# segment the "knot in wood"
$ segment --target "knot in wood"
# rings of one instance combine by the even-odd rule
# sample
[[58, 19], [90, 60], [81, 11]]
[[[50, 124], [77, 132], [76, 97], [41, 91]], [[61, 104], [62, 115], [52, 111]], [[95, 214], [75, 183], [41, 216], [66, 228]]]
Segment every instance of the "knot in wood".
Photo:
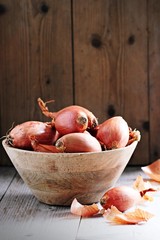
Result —
[[115, 108], [111, 103], [108, 107], [108, 108], [107, 112], [109, 117], [111, 117], [115, 116], [115, 112], [116, 112]]
[[46, 4], [42, 4], [40, 8], [41, 12], [46, 13], [48, 12], [49, 8]]
[[135, 37], [136, 36], [132, 35], [128, 38], [128, 43], [129, 45], [133, 45], [135, 42]]
[[149, 121], [144, 121], [142, 124], [143, 129], [148, 132], [150, 127]]
[[96, 48], [100, 48], [102, 46], [102, 42], [101, 37], [97, 34], [93, 34], [91, 40], [91, 45]]
[[1, 4], [0, 5], [0, 15], [4, 14], [6, 11], [6, 9], [5, 5]]

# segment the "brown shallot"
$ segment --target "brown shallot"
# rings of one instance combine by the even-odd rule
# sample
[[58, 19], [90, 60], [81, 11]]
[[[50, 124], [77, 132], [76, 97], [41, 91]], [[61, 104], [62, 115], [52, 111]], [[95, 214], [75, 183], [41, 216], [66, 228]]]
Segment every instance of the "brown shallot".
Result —
[[110, 189], [104, 194], [100, 200], [100, 202], [101, 206], [105, 209], [111, 208], [111, 206], [115, 206], [118, 210], [123, 212], [141, 202], [141, 196], [139, 192], [131, 187], [127, 186], [118, 186]]
[[49, 112], [49, 111], [46, 105], [41, 98], [38, 98], [38, 103], [42, 113], [48, 117], [52, 118], [52, 121], [56, 128], [58, 132], [62, 135], [74, 132], [84, 132], [87, 128], [92, 129], [96, 128], [98, 124], [97, 118], [94, 115], [94, 114], [87, 109], [83, 107], [76, 105], [72, 105], [64, 108], [56, 112]]
[[114, 149], [124, 147], [126, 146], [129, 140], [129, 128], [127, 122], [120, 116], [116, 116], [106, 120], [106, 121], [99, 125], [99, 128], [96, 136], [99, 141], [106, 146], [107, 149]]
[[84, 133], [71, 133], [63, 136], [56, 141], [55, 145], [57, 149], [63, 152], [73, 153], [80, 152], [98, 152], [102, 151], [101, 145], [100, 144], [98, 140], [90, 134]]
[[15, 126], [9, 133], [6, 138], [7, 143], [12, 146], [16, 148], [26, 149], [27, 150], [31, 150], [32, 148], [31, 143], [30, 136], [34, 136], [37, 140], [39, 143], [48, 144], [53, 144], [53, 143], [56, 139], [56, 131], [54, 127], [52, 127], [51, 123], [36, 121], [29, 121], [25, 122]]

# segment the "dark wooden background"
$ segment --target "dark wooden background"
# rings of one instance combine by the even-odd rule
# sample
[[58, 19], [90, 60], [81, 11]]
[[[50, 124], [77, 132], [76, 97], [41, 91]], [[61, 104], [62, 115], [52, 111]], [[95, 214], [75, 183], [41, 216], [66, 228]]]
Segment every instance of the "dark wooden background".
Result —
[[[131, 127], [141, 130], [142, 138], [131, 160], [129, 165], [143, 165], [156, 160], [160, 155], [160, 80], [160, 0], [154, 0], [43, 0], [0, 0], [0, 135], [4, 136], [13, 123], [17, 124], [29, 120], [49, 120], [42, 116], [37, 104], [37, 98], [41, 97], [44, 101], [55, 98], [55, 103], [50, 105], [50, 110], [55, 111], [70, 104], [78, 104], [88, 108], [97, 116], [100, 122], [114, 115], [122, 115]], [[1, 146], [0, 157], [0, 165], [8, 165], [12, 164]]]

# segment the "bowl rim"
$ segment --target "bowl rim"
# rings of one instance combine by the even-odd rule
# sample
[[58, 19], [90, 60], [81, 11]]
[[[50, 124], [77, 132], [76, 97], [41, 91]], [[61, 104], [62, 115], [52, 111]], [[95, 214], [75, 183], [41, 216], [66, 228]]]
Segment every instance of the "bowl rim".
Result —
[[107, 150], [96, 152], [84, 152], [68, 153], [56, 153], [42, 152], [38, 152], [30, 150], [26, 150], [18, 148], [15, 148], [11, 146], [6, 143], [6, 139], [5, 138], [2, 142], [2, 144], [4, 148], [5, 149], [9, 149], [9, 148], [15, 151], [16, 152], [26, 153], [27, 152], [29, 154], [42, 155], [42, 154], [47, 156], [48, 155], [61, 156], [59, 155], [64, 156], [68, 156], [72, 155], [71, 156], [83, 155], [98, 154], [96, 153], [101, 154], [103, 154], [109, 152], [116, 152], [125, 150], [123, 149], [128, 149], [134, 146], [132, 145], [135, 145], [136, 146], [138, 142], [137, 140], [134, 141], [130, 144], [124, 147], [119, 148], [115, 149]]

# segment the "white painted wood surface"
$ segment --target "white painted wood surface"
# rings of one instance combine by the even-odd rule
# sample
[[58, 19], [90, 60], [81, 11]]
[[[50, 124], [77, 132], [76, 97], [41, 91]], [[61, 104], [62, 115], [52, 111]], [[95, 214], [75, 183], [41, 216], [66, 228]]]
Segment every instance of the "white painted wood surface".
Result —
[[[14, 168], [8, 168], [0, 167], [0, 195], [1, 199], [0, 204], [0, 240], [23, 240], [27, 239], [32, 240], [67, 240], [134, 240], [149, 240], [153, 239], [156, 240], [160, 239], [160, 192], [157, 192], [154, 196], [154, 201], [143, 204], [140, 207], [149, 211], [156, 215], [146, 223], [141, 225], [116, 225], [106, 222], [102, 216], [98, 216], [90, 218], [81, 218], [70, 213], [69, 207], [63, 207], [51, 206], [38, 202], [19, 176], [16, 172]], [[132, 185], [138, 175], [142, 175], [147, 180], [147, 176], [141, 171], [140, 167], [126, 168], [116, 185], [126, 184], [124, 185]]]

